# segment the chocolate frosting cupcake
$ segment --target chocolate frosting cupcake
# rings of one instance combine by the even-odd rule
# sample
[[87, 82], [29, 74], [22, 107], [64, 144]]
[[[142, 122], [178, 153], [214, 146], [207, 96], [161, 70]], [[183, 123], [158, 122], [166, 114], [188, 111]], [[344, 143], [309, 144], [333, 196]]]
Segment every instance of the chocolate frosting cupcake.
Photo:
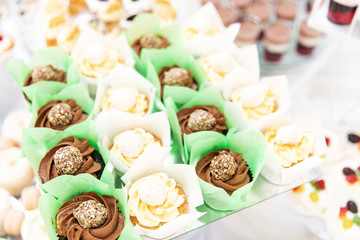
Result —
[[166, 67], [162, 68], [158, 75], [160, 81], [161, 87], [161, 98], [163, 98], [163, 90], [165, 85], [176, 86], [181, 86], [191, 88], [195, 90], [198, 90], [198, 85], [192, 75], [190, 70], [182, 68], [177, 65], [173, 65], [172, 67]]
[[[112, 196], [108, 195], [104, 195], [102, 196], [94, 192], [84, 192], [84, 193], [69, 200], [63, 204], [56, 215], [56, 228], [60, 239], [79, 240], [92, 240], [96, 239], [113, 240], [117, 239], [120, 235], [124, 227], [125, 222], [125, 218], [119, 211], [117, 206], [118, 200]], [[95, 206], [91, 206], [83, 207], [89, 202]], [[100, 220], [100, 225], [98, 221], [94, 221], [94, 219]], [[90, 207], [92, 211], [87, 211]]]
[[196, 172], [199, 177], [203, 180], [217, 187], [223, 188], [226, 192], [230, 195], [236, 190], [242, 187], [252, 181], [252, 177], [248, 167], [246, 163], [242, 158], [242, 154], [236, 153], [230, 149], [222, 149], [224, 150], [214, 151], [207, 154], [197, 163], [196, 168]]
[[[43, 158], [40, 163], [38, 171], [38, 174], [42, 182], [45, 183], [61, 175], [67, 174], [74, 175], [85, 173], [91, 174], [95, 177], [100, 178], [104, 169], [105, 165], [104, 161], [101, 155], [89, 144], [87, 139], [79, 139], [75, 137], [71, 136], [61, 140], [58, 144], [49, 150]], [[66, 152], [66, 149], [73, 149], [74, 148], [78, 149], [80, 154], [80, 163], [78, 164], [74, 161], [73, 154]], [[59, 155], [61, 161], [61, 155], [65, 157], [63, 162], [59, 162]]]
[[61, 100], [51, 101], [46, 104], [40, 108], [37, 112], [38, 116], [35, 123], [35, 127], [45, 127], [50, 128], [56, 130], [63, 130], [73, 125], [80, 123], [84, 121], [88, 118], [88, 115], [82, 111], [81, 106], [77, 105], [74, 99], [70, 99], [65, 101]]
[[189, 108], [181, 109], [177, 114], [177, 116], [182, 134], [189, 134], [200, 131], [215, 131], [223, 134], [227, 134], [226, 133], [228, 129], [225, 123], [226, 118], [224, 114], [219, 110], [219, 108], [213, 105], [200, 105]]
[[67, 81], [66, 73], [64, 71], [53, 68], [50, 64], [46, 66], [39, 66], [33, 69], [29, 75], [28, 76], [24, 84], [24, 86], [28, 86], [32, 84], [36, 83], [40, 81], [55, 81], [59, 82], [66, 83]]
[[162, 49], [167, 48], [170, 44], [167, 39], [159, 35], [151, 34], [144, 34], [138, 39], [133, 42], [132, 47], [135, 52], [140, 56], [140, 55], [142, 48], [153, 49]]

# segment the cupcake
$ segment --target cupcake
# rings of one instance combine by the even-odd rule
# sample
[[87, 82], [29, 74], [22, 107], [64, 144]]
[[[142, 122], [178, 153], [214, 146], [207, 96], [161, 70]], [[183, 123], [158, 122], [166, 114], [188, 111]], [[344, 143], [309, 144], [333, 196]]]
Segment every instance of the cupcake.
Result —
[[98, 86], [96, 95], [94, 111], [96, 115], [103, 111], [120, 111], [125, 113], [143, 116], [153, 112], [153, 107], [155, 95], [155, 87], [146, 79], [132, 68], [120, 65], [118, 65], [109, 76], [106, 77]]
[[189, 134], [202, 131], [213, 131], [225, 134], [227, 133], [228, 128], [225, 122], [226, 118], [224, 114], [220, 111], [218, 107], [213, 105], [199, 105], [189, 108], [184, 108], [177, 112], [177, 116], [181, 131], [182, 134]]
[[138, 225], [143, 228], [151, 230], [155, 230], [178, 217], [188, 212], [188, 198], [185, 193], [183, 188], [175, 180], [171, 178], [165, 173], [160, 172], [158, 173], [154, 173], [136, 180], [129, 188], [128, 193], [128, 202], [130, 213], [130, 217], [133, 224]]
[[96, 127], [99, 134], [99, 141], [110, 150], [111, 154], [110, 160], [119, 171], [125, 172], [130, 168], [141, 158], [147, 158], [149, 153], [148, 148], [156, 149], [169, 148], [171, 140], [170, 135], [170, 126], [166, 114], [163, 112], [154, 113], [143, 117], [136, 115], [127, 114], [117, 111], [101, 112], [96, 119]]
[[172, 22], [176, 20], [177, 14], [175, 6], [174, 1], [170, 0], [155, 0], [153, 3], [153, 7], [152, 11], [155, 16], [163, 23], [167, 24]]
[[64, 83], [66, 83], [67, 78], [66, 73], [65, 71], [58, 69], [57, 69], [50, 65], [45, 65], [47, 66], [40, 66], [33, 68], [25, 81], [24, 86], [28, 86], [32, 84], [36, 83], [40, 81], [54, 81]]
[[102, 7], [97, 11], [97, 14], [100, 20], [107, 24], [114, 23], [116, 23], [117, 24], [121, 18], [124, 12], [123, 6], [121, 1], [112, 0], [114, 1], [109, 1]]
[[236, 190], [242, 187], [252, 181], [252, 175], [247, 164], [243, 158], [242, 153], [236, 153], [230, 149], [221, 149], [223, 150], [214, 151], [210, 152], [200, 159], [196, 166], [196, 170], [197, 174], [200, 178], [206, 182], [211, 184], [217, 187], [223, 188], [230, 196]]
[[15, 196], [19, 196], [23, 188], [30, 185], [34, 179], [34, 173], [31, 166], [26, 158], [21, 157], [21, 149], [17, 148], [8, 148], [10, 149], [0, 151], [0, 160], [1, 158], [0, 165], [1, 163], [0, 170], [0, 188], [4, 188], [8, 191]]
[[316, 47], [317, 46], [322, 35], [322, 33], [308, 26], [307, 22], [305, 19], [301, 24], [301, 26], [298, 39], [297, 48], [297, 52], [302, 55], [311, 55], [313, 51]]
[[70, 25], [66, 25], [59, 33], [57, 37], [57, 42], [59, 47], [63, 48], [69, 55], [71, 55], [71, 51], [80, 35], [80, 29], [78, 25], [74, 24], [68, 24]]
[[291, 39], [291, 31], [290, 27], [284, 24], [280, 23], [275, 23], [270, 25], [265, 29], [264, 34], [265, 59], [270, 62], [278, 62], [280, 61], [282, 56], [287, 50], [289, 43]]
[[343, 25], [349, 25], [352, 21], [355, 14], [355, 12], [358, 6], [358, 3], [354, 1], [348, 0], [330, 0], [330, 2], [327, 16], [330, 21], [336, 24]]
[[283, 1], [285, 2], [280, 2], [276, 7], [276, 12], [277, 20], [294, 21], [294, 20], [296, 17], [298, 10], [298, 8], [295, 2], [291, 1]]
[[84, 192], [80, 195], [76, 196], [62, 204], [55, 217], [56, 221], [56, 229], [59, 237], [61, 238], [73, 239], [80, 238], [85, 240], [95, 238], [116, 240], [120, 236], [125, 224], [125, 217], [118, 209], [118, 201], [115, 197], [108, 195], [101, 195], [95, 192]]
[[148, 49], [164, 49], [171, 45], [170, 44], [168, 40], [164, 37], [163, 36], [150, 33], [146, 33], [139, 38], [133, 42], [131, 46], [136, 53], [140, 56], [141, 51], [143, 48]]
[[42, 159], [39, 166], [38, 173], [42, 183], [45, 183], [59, 176], [64, 175], [76, 175], [86, 173], [90, 174], [100, 179], [105, 166], [105, 163], [101, 155], [89, 144], [87, 139], [79, 139], [75, 137], [71, 136], [72, 137], [67, 137], [61, 140], [57, 145], [50, 149]]
[[84, 121], [88, 118], [88, 114], [82, 111], [81, 106], [77, 105], [74, 99], [67, 100], [54, 100], [47, 103], [40, 108], [37, 112], [37, 116], [34, 127], [45, 127], [50, 128], [56, 130], [63, 130], [73, 125], [80, 123]]

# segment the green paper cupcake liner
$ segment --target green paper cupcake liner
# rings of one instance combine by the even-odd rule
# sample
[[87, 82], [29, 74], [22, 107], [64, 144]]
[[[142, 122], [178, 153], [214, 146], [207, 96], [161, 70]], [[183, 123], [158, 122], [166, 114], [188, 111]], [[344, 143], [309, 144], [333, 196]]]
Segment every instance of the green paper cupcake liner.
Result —
[[[238, 127], [238, 123], [237, 120], [231, 113], [228, 109], [224, 107], [224, 101], [220, 92], [216, 88], [212, 87], [208, 87], [200, 91], [189, 91], [185, 88], [179, 88], [175, 98], [165, 98], [165, 104], [167, 113], [172, 131], [172, 136], [173, 142], [177, 147], [180, 151], [181, 158], [185, 164], [189, 162], [187, 151], [185, 151], [181, 134], [181, 131], [176, 113], [180, 110], [185, 108], [189, 108], [198, 105], [214, 105], [218, 107], [220, 111], [224, 113], [226, 118], [225, 122], [228, 128], [228, 134], [236, 131]], [[216, 133], [212, 131], [202, 131], [200, 132], [193, 133], [189, 135], [196, 135], [201, 138]]]
[[[178, 48], [173, 48], [166, 51], [156, 54], [153, 52], [146, 52], [143, 54], [147, 61], [146, 76], [149, 81], [154, 84], [157, 90], [157, 97], [160, 98], [161, 92], [161, 86], [160, 81], [158, 75], [161, 70], [165, 67], [171, 67], [176, 65], [182, 68], [190, 70], [193, 77], [198, 86], [198, 90], [202, 89], [206, 81], [207, 76], [203, 68], [200, 63], [192, 58], [192, 56], [187, 53], [186, 54], [186, 50]], [[178, 93], [180, 89], [185, 88], [184, 92], [185, 91], [191, 91], [198, 92], [190, 88], [178, 86], [164, 86], [163, 100], [169, 97], [174, 97], [174, 99], [178, 99], [182, 97]]]
[[[34, 97], [35, 92], [39, 89], [43, 89], [42, 90], [50, 88], [60, 89], [65, 87], [69, 85], [79, 83], [82, 79], [80, 74], [77, 69], [73, 59], [69, 57], [65, 51], [60, 48], [56, 47], [51, 47], [43, 50], [40, 50], [34, 53], [28, 65], [25, 64], [23, 60], [17, 59], [11, 60], [7, 62], [7, 67], [14, 79], [19, 88], [23, 91], [30, 100], [31, 102]], [[50, 65], [57, 69], [65, 71], [67, 75], [67, 83], [62, 83], [54, 81], [41, 81], [37, 83], [24, 87], [25, 82], [32, 69], [39, 66], [46, 66]]]
[[193, 134], [184, 136], [186, 148], [191, 151], [189, 159], [189, 164], [195, 166], [201, 158], [210, 152], [228, 148], [237, 153], [242, 153], [243, 157], [249, 168], [252, 175], [252, 181], [244, 186], [233, 192], [231, 196], [223, 189], [206, 182], [199, 178], [198, 178], [202, 191], [206, 205], [215, 210], [222, 211], [230, 211], [239, 210], [245, 207], [249, 206], [249, 202], [244, 197], [251, 189], [254, 183], [257, 179], [266, 161], [265, 155], [266, 143], [265, 139], [261, 132], [254, 130], [245, 130], [240, 132], [228, 134], [227, 136], [217, 133], [208, 134], [203, 136]]
[[[88, 140], [89, 145], [95, 148], [96, 151], [100, 153], [106, 166], [109, 161], [110, 157], [110, 153], [106, 147], [98, 143], [98, 135], [96, 131], [94, 131], [96, 125], [94, 121], [85, 121], [84, 124], [77, 124], [72, 128], [68, 128], [63, 131], [59, 131], [47, 128], [27, 128], [23, 129], [23, 143], [22, 152], [24, 156], [28, 159], [37, 176], [40, 163], [42, 159], [50, 149], [57, 145], [61, 140], [67, 137], [73, 136], [79, 139], [84, 138]], [[112, 174], [105, 166], [104, 170], [100, 179], [100, 180], [105, 181], [110, 181], [113, 187], [113, 180]], [[42, 188], [42, 185], [39, 186]]]
[[135, 240], [141, 240], [142, 238], [136, 233], [130, 220], [129, 211], [127, 204], [126, 194], [124, 190], [120, 189], [116, 189], [105, 183], [98, 180], [87, 174], [83, 174], [75, 176], [66, 175], [53, 179], [55, 180], [44, 184], [47, 194], [43, 195], [39, 200], [39, 209], [44, 220], [45, 226], [50, 240], [58, 240], [56, 229], [56, 219], [55, 217], [62, 204], [71, 199], [85, 192], [95, 192], [101, 195], [110, 195], [118, 199], [118, 208], [125, 217], [125, 226], [118, 239], [119, 240], [126, 240], [130, 239]]
[[49, 102], [55, 100], [65, 100], [74, 99], [77, 105], [81, 106], [83, 112], [89, 115], [88, 119], [81, 123], [68, 127], [72, 128], [77, 125], [82, 124], [87, 121], [93, 118], [93, 113], [94, 101], [90, 97], [86, 88], [82, 84], [78, 83], [77, 84], [73, 84], [65, 87], [59, 90], [58, 88], [52, 87], [44, 88], [42, 89], [38, 88], [34, 95], [32, 104], [32, 108], [33, 116], [31, 121], [30, 126], [34, 126], [37, 118], [37, 113], [40, 108]]
[[173, 48], [177, 48], [183, 46], [182, 38], [181, 29], [179, 25], [175, 24], [165, 27], [160, 27], [160, 21], [153, 15], [148, 13], [144, 13], [137, 16], [132, 22], [131, 27], [124, 33], [130, 46], [132, 46], [133, 42], [145, 34], [148, 33], [164, 36], [168, 40], [171, 45], [165, 49], [142, 49], [140, 56], [139, 56], [132, 50], [133, 56], [136, 62], [135, 66], [136, 70], [144, 76], [146, 76], [146, 60], [149, 56], [146, 55], [150, 53], [150, 55], [160, 53], [166, 50], [170, 50]]

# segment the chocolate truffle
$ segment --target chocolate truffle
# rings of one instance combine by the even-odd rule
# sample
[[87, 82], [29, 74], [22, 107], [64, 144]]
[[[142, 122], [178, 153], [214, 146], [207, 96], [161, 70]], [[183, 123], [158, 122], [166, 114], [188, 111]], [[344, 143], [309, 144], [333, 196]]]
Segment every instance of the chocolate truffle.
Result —
[[28, 86], [34, 83], [36, 83], [40, 81], [54, 81], [66, 83], [67, 79], [66, 77], [66, 73], [64, 71], [56, 69], [50, 65], [45, 65], [47, 66], [39, 66], [34, 68], [28, 76], [26, 80], [25, 81], [24, 86]]
[[54, 162], [57, 172], [59, 175], [70, 174], [70, 175], [75, 173], [80, 169], [83, 164], [83, 159], [80, 150], [72, 146], [66, 146], [57, 150], [54, 155]]
[[50, 109], [50, 110], [48, 114], [48, 119], [51, 125], [55, 127], [59, 127], [69, 125], [73, 118], [72, 110], [71, 112], [71, 107], [66, 103], [60, 103], [55, 105]]
[[189, 128], [194, 132], [201, 131], [207, 131], [212, 130], [216, 123], [216, 120], [212, 114], [202, 109], [198, 109], [196, 110], [190, 114], [190, 117], [188, 123]]
[[132, 45], [133, 50], [140, 56], [141, 50], [142, 48], [151, 49], [161, 49], [166, 48], [170, 45], [167, 39], [159, 35], [152, 34], [148, 33], [141, 36], [139, 39], [135, 40], [133, 44]]
[[211, 175], [215, 180], [226, 181], [232, 178], [235, 174], [238, 167], [238, 165], [235, 160], [234, 157], [225, 151], [221, 151], [218, 155], [213, 158], [210, 164], [210, 171]]
[[108, 214], [107, 210], [104, 205], [100, 203], [93, 200], [89, 200], [82, 203], [74, 210], [73, 214], [75, 218], [83, 228], [96, 228], [102, 225], [106, 220], [108, 216]]

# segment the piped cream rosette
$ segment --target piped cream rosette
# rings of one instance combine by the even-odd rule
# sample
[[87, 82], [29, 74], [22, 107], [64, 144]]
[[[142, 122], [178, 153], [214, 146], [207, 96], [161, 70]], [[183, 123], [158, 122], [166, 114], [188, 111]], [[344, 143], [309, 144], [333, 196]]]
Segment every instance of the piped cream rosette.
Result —
[[228, 84], [229, 79], [227, 76], [235, 71], [239, 71], [243, 70], [247, 71], [250, 76], [254, 79], [259, 79], [259, 66], [258, 51], [256, 45], [252, 45], [241, 48], [238, 48], [234, 43], [229, 43], [225, 46], [221, 46], [225, 49], [222, 50], [210, 52], [199, 59], [199, 60], [205, 71], [208, 79], [207, 84], [212, 85], [223, 91]]
[[84, 77], [88, 84], [90, 95], [95, 95], [98, 84], [107, 76], [111, 73], [118, 64], [122, 64], [130, 67], [134, 66], [135, 62], [132, 56], [131, 51], [124, 36], [122, 35], [116, 39], [112, 45], [108, 44], [105, 37], [103, 35], [88, 27], [82, 31], [75, 45], [72, 50], [72, 55], [74, 58], [81, 74]]
[[145, 116], [145, 117], [136, 116], [117, 111], [101, 112], [96, 119], [96, 124], [99, 135], [100, 142], [110, 150], [111, 154], [110, 160], [116, 169], [124, 173], [133, 167], [138, 164], [139, 159], [147, 158], [150, 153], [149, 148], [155, 147], [155, 149], [169, 148], [171, 143], [170, 130], [170, 126], [165, 112], [160, 112]]
[[228, 27], [225, 27], [218, 12], [212, 2], [209, 2], [203, 6], [199, 9], [191, 16], [187, 20], [182, 29], [183, 37], [185, 41], [187, 48], [191, 54], [197, 57], [205, 55], [207, 52], [212, 51], [229, 42], [233, 42], [235, 39], [240, 26], [238, 23], [233, 24]]
[[269, 122], [273, 121], [286, 112], [290, 106], [290, 95], [288, 89], [288, 82], [286, 76], [278, 76], [262, 78], [260, 82], [259, 82], [244, 69], [238, 68], [227, 76], [224, 81], [228, 83], [223, 92], [224, 99], [226, 100], [226, 104], [233, 112], [239, 121], [241, 129], [251, 128], [260, 129]]
[[[192, 166], [180, 164], [174, 164], [164, 167], [164, 158], [169, 154], [170, 148], [164, 148], [159, 151], [152, 148], [149, 155], [145, 158], [138, 159], [137, 165], [130, 169], [122, 178], [126, 185], [125, 188], [127, 192], [129, 209], [131, 217], [135, 217], [140, 224], [147, 227], [141, 227], [138, 223], [134, 226], [138, 234], [157, 239], [161, 239], [166, 238], [179, 231], [187, 227], [192, 222], [199, 218], [204, 214], [197, 211], [196, 207], [203, 204], [203, 200], [200, 187], [198, 183], [194, 167]], [[178, 207], [184, 206], [183, 203], [187, 204], [187, 208], [178, 210]], [[153, 230], [147, 228], [158, 226], [160, 226]], [[182, 192], [179, 187], [184, 191]]]
[[141, 116], [147, 115], [152, 112], [153, 108], [156, 90], [153, 85], [140, 74], [133, 69], [133, 68], [118, 64], [108, 76], [99, 83], [96, 95], [94, 109], [95, 116], [102, 111], [106, 111], [115, 110]]
[[268, 122], [261, 130], [265, 136], [268, 147], [266, 155], [267, 160], [261, 174], [269, 181], [276, 184], [288, 184], [301, 177], [304, 173], [313, 169], [320, 165], [325, 159], [326, 147], [325, 138], [322, 129], [321, 121], [319, 119], [310, 117], [299, 117], [294, 121], [291, 122], [282, 117], [280, 117]]

